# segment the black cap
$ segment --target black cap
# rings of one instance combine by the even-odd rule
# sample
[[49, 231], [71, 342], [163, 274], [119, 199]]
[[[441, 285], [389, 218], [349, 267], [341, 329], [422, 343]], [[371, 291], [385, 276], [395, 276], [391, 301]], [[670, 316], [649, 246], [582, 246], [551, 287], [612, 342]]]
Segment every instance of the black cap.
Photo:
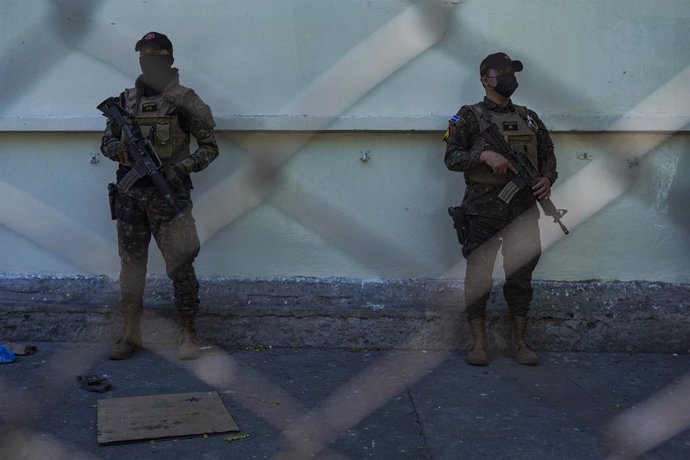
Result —
[[502, 52], [498, 52], [488, 56], [480, 63], [480, 75], [484, 75], [490, 69], [501, 71], [510, 66], [516, 72], [523, 70], [523, 65], [521, 61], [513, 60], [506, 54]]
[[159, 49], [168, 50], [171, 55], [173, 54], [173, 47], [171, 42], [166, 35], [158, 32], [149, 32], [142, 37], [135, 45], [135, 51], [139, 51], [141, 47], [145, 44], [149, 44], [154, 46]]

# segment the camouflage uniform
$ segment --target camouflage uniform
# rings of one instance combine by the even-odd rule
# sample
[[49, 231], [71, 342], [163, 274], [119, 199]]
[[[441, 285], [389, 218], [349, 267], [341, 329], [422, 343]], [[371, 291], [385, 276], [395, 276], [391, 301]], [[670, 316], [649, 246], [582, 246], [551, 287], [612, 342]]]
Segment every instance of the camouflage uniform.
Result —
[[[152, 234], [165, 260], [167, 274], [174, 284], [175, 304], [181, 317], [193, 320], [199, 308], [199, 285], [193, 264], [200, 247], [192, 211], [190, 172], [203, 171], [218, 155], [218, 148], [213, 129], [215, 125], [210, 109], [193, 90], [180, 86], [176, 68], [174, 77], [160, 94], [148, 90], [140, 77], [133, 88], [125, 90], [120, 96], [120, 104], [134, 116], [142, 129], [142, 133], [150, 139], [162, 162], [162, 171], [168, 171], [173, 167], [177, 174], [173, 180], [166, 174], [183, 213], [178, 217], [149, 178], [139, 179], [127, 193], [119, 192], [116, 207], [118, 246], [121, 263], [120, 283], [121, 291], [121, 306], [124, 311], [141, 310], [150, 238]], [[109, 121], [101, 141], [101, 150], [108, 158], [115, 159], [121, 153], [123, 134]], [[131, 168], [121, 164], [117, 172], [118, 181], [122, 179]], [[196, 139], [198, 147], [192, 154], [189, 150], [190, 135]]]
[[[539, 215], [534, 196], [529, 188], [522, 190], [507, 205], [497, 197], [502, 188], [510, 179], [507, 175], [493, 175], [480, 160], [481, 151], [492, 149], [478, 135], [482, 128], [495, 119], [503, 121], [497, 124], [509, 143], [517, 150], [521, 150], [530, 157], [542, 176], [547, 177], [553, 184], [557, 178], [555, 154], [550, 135], [536, 113], [524, 107], [511, 104], [502, 107], [485, 97], [482, 102], [471, 106], [464, 106], [458, 111], [459, 121], [450, 127], [444, 161], [449, 170], [464, 172], [466, 188], [462, 206], [465, 212], [466, 242], [463, 248], [463, 254], [467, 260], [467, 267], [465, 283], [465, 297], [468, 319], [483, 318], [492, 282], [492, 272], [498, 249], [502, 249], [506, 279], [504, 295], [513, 316], [526, 316], [532, 297], [532, 273], [538, 261], [541, 249], [539, 230], [537, 222]], [[498, 235], [511, 222], [519, 224], [519, 231]], [[526, 131], [529, 124], [531, 134], [511, 137], [510, 129]]]

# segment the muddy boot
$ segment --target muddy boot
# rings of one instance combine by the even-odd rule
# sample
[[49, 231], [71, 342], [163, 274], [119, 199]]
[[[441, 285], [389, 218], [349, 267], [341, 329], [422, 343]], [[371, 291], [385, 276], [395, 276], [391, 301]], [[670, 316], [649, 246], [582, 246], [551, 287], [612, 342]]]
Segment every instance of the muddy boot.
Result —
[[472, 343], [465, 357], [467, 364], [479, 366], [486, 366], [488, 363], [488, 352], [487, 341], [485, 331], [485, 318], [476, 318], [471, 320], [470, 321], [470, 330], [472, 338]]
[[527, 345], [524, 339], [527, 323], [527, 317], [523, 316], [513, 316], [512, 318], [514, 330], [514, 357], [517, 362], [524, 365], [537, 365], [539, 361], [537, 354]]
[[140, 328], [141, 308], [129, 309], [125, 311], [123, 316], [124, 320], [124, 325], [122, 337], [112, 347], [109, 354], [109, 358], [115, 360], [121, 360], [129, 358], [135, 352], [142, 348], [142, 342]]
[[181, 360], [190, 360], [198, 358], [200, 354], [196, 336], [195, 325], [194, 318], [182, 318], [180, 321], [180, 344], [178, 350], [178, 358]]

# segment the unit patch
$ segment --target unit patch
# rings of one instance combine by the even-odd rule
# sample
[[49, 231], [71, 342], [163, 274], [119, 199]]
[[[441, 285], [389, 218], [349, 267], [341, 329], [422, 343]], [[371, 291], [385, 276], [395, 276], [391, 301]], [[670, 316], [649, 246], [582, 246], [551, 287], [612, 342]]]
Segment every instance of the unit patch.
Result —
[[142, 107], [142, 112], [147, 113], [156, 112], [157, 110], [157, 103], [154, 101], [150, 101], [148, 102], [143, 102]]
[[504, 121], [503, 124], [503, 131], [515, 131], [519, 130], [517, 121]]

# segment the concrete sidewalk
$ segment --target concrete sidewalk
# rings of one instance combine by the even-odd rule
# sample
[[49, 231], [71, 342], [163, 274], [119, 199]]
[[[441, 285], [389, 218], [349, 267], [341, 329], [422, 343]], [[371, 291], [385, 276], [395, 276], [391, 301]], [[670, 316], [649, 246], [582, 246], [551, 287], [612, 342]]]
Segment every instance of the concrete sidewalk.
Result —
[[[677, 383], [690, 377], [690, 355], [542, 353], [542, 365], [534, 368], [519, 366], [507, 357], [495, 356], [486, 368], [469, 367], [458, 352], [414, 351], [375, 352], [356, 350], [283, 349], [228, 350], [206, 347], [201, 358], [191, 362], [178, 362], [174, 348], [158, 346], [144, 350], [128, 360], [119, 362], [106, 360], [107, 344], [38, 343], [38, 354], [18, 358], [15, 363], [0, 365], [0, 459], [262, 459], [266, 458], [389, 459], [587, 459], [604, 457], [602, 430], [656, 394], [678, 399], [678, 407], [687, 406], [690, 395], [679, 391]], [[246, 438], [228, 443], [226, 434], [101, 446], [97, 444], [97, 399], [217, 390]], [[651, 459], [690, 459], [690, 432], [665, 408], [649, 419], [654, 430], [686, 430], [643, 455]], [[112, 390], [103, 394], [88, 392], [78, 386], [77, 374], [107, 374], [113, 382]], [[640, 441], [640, 433], [630, 432], [628, 438]]]

